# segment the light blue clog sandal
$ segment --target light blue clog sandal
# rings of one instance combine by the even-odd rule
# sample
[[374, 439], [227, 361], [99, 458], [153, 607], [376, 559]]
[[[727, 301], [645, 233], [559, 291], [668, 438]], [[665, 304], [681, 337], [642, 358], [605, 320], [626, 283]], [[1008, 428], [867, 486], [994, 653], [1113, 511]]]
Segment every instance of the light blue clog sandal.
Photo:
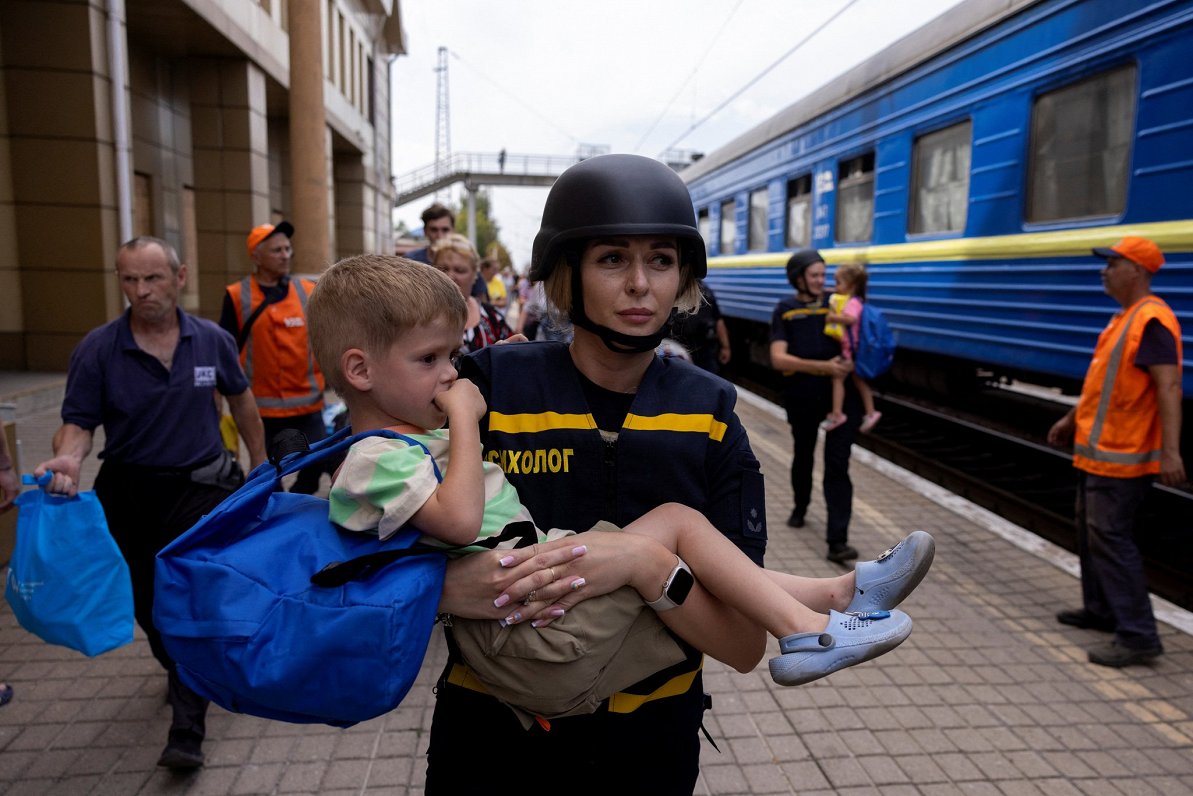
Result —
[[901, 603], [919, 584], [930, 568], [934, 557], [935, 544], [932, 536], [924, 531], [914, 531], [896, 545], [885, 552], [875, 560], [860, 562], [855, 566], [856, 584], [855, 594], [846, 612], [863, 612], [891, 610]]
[[874, 658], [891, 650], [904, 641], [911, 633], [913, 620], [906, 614], [898, 610], [848, 614], [831, 611], [829, 623], [823, 632], [794, 634], [779, 639], [781, 654], [768, 662], [773, 681], [781, 685], [800, 685], [818, 679], [838, 670]]

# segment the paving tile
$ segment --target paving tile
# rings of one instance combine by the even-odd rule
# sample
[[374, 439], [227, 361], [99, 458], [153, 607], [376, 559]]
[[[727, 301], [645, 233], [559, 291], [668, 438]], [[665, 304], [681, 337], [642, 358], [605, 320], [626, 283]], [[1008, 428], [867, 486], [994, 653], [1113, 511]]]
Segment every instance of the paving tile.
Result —
[[[1087, 664], [1084, 651], [1097, 637], [1055, 624], [1055, 611], [1079, 599], [1077, 579], [869, 467], [859, 450], [852, 468], [857, 497], [850, 542], [872, 556], [900, 539], [905, 528], [922, 527], [937, 535], [938, 555], [928, 578], [904, 606], [917, 622], [912, 638], [889, 656], [799, 688], [779, 688], [769, 681], [765, 660], [747, 676], [708, 660], [704, 679], [715, 705], [705, 722], [724, 752], [717, 754], [704, 740], [698, 793], [901, 796], [1139, 794], [1193, 794], [1193, 638], [1166, 625], [1161, 628], [1167, 653], [1157, 666], [1111, 672]], [[204, 794], [277, 793], [422, 795], [428, 732], [434, 703], [432, 688], [445, 656], [442, 637], [435, 634], [418, 681], [401, 709], [344, 731], [317, 725], [292, 725], [210, 710], [206, 768], [183, 777], [155, 767], [169, 723], [164, 677], [139, 630], [134, 643], [93, 660], [43, 643], [18, 627], [6, 603], [0, 603], [0, 674], [18, 687], [17, 699], [0, 713], [0, 794]], [[810, 576], [838, 575], [844, 570], [822, 559], [823, 509], [817, 496], [804, 532], [787, 529], [787, 430], [785, 421], [751, 405], [740, 410], [754, 440], [774, 439], [774, 445], [755, 444], [768, 479], [769, 565]], [[19, 418], [25, 457], [43, 459], [58, 421], [55, 411]], [[94, 455], [83, 468], [85, 480], [97, 471]]]

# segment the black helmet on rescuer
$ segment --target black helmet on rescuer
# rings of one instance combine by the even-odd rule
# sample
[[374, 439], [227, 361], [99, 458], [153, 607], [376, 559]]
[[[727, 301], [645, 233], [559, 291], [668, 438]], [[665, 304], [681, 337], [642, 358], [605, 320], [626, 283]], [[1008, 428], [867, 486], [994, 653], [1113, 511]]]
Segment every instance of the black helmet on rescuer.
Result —
[[656, 160], [638, 155], [610, 154], [588, 159], [570, 167], [554, 183], [545, 204], [540, 228], [533, 245], [530, 279], [536, 281], [546, 279], [564, 254], [567, 243], [604, 236], [653, 234], [675, 236], [681, 246], [681, 260], [690, 266], [695, 278], [704, 278], [707, 270], [705, 246], [697, 225], [690, 195], [684, 182], [671, 168]]
[[529, 277], [532, 281], [546, 280], [564, 257], [571, 267], [572, 306], [568, 315], [574, 324], [597, 335], [612, 352], [631, 354], [654, 349], [664, 337], [665, 327], [650, 335], [626, 335], [589, 320], [584, 309], [579, 264], [582, 243], [593, 238], [626, 235], [659, 235], [675, 237], [680, 250], [680, 264], [689, 268], [693, 279], [703, 278], [708, 270], [706, 253], [686, 184], [671, 168], [654, 159], [636, 155], [612, 154], [590, 158], [566, 169], [554, 183], [545, 204], [540, 230], [534, 241]]

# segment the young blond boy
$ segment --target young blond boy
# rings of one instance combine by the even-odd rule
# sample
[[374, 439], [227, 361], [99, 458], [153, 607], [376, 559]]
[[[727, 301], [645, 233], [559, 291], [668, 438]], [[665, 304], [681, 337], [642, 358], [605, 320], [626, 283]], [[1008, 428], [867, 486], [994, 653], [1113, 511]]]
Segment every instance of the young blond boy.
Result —
[[[323, 274], [308, 301], [308, 321], [313, 350], [329, 382], [347, 404], [354, 431], [389, 428], [409, 437], [409, 441], [375, 437], [354, 443], [332, 485], [330, 518], [348, 530], [378, 533], [384, 539], [408, 522], [444, 546], [465, 546], [463, 552], [513, 544], [501, 536], [531, 519], [497, 464], [484, 462], [478, 424], [487, 408], [474, 384], [458, 377], [452, 359], [465, 328], [466, 310], [462, 294], [448, 278], [433, 268], [398, 257], [364, 255], [340, 261]], [[811, 580], [759, 568], [698, 513], [680, 504], [664, 504], [627, 526], [623, 532], [649, 535], [677, 554], [670, 591], [653, 580], [581, 603], [561, 618], [519, 626], [516, 613], [505, 623], [455, 619], [452, 632], [474, 674], [496, 697], [545, 718], [592, 710], [606, 696], [660, 668], [656, 663], [673, 655], [658, 620], [683, 600], [675, 581], [688, 567], [708, 590], [779, 638], [781, 654], [770, 661], [771, 676], [782, 685], [801, 684], [892, 650], [911, 633], [911, 618], [894, 608], [920, 582], [931, 563], [934, 547], [930, 535], [916, 531], [877, 561], [860, 563], [843, 590], [840, 579]], [[791, 595], [796, 583], [823, 592], [825, 604], [836, 600], [846, 612], [816, 613]], [[535, 542], [568, 532], [535, 530]]]

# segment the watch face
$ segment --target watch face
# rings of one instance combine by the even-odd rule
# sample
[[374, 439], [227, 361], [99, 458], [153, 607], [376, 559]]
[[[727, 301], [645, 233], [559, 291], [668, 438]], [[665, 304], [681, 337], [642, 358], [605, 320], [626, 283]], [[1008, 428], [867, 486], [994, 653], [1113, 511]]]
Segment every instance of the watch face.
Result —
[[672, 577], [667, 590], [667, 597], [677, 605], [681, 605], [685, 600], [694, 585], [694, 576], [686, 569], [680, 568], [675, 571]]

